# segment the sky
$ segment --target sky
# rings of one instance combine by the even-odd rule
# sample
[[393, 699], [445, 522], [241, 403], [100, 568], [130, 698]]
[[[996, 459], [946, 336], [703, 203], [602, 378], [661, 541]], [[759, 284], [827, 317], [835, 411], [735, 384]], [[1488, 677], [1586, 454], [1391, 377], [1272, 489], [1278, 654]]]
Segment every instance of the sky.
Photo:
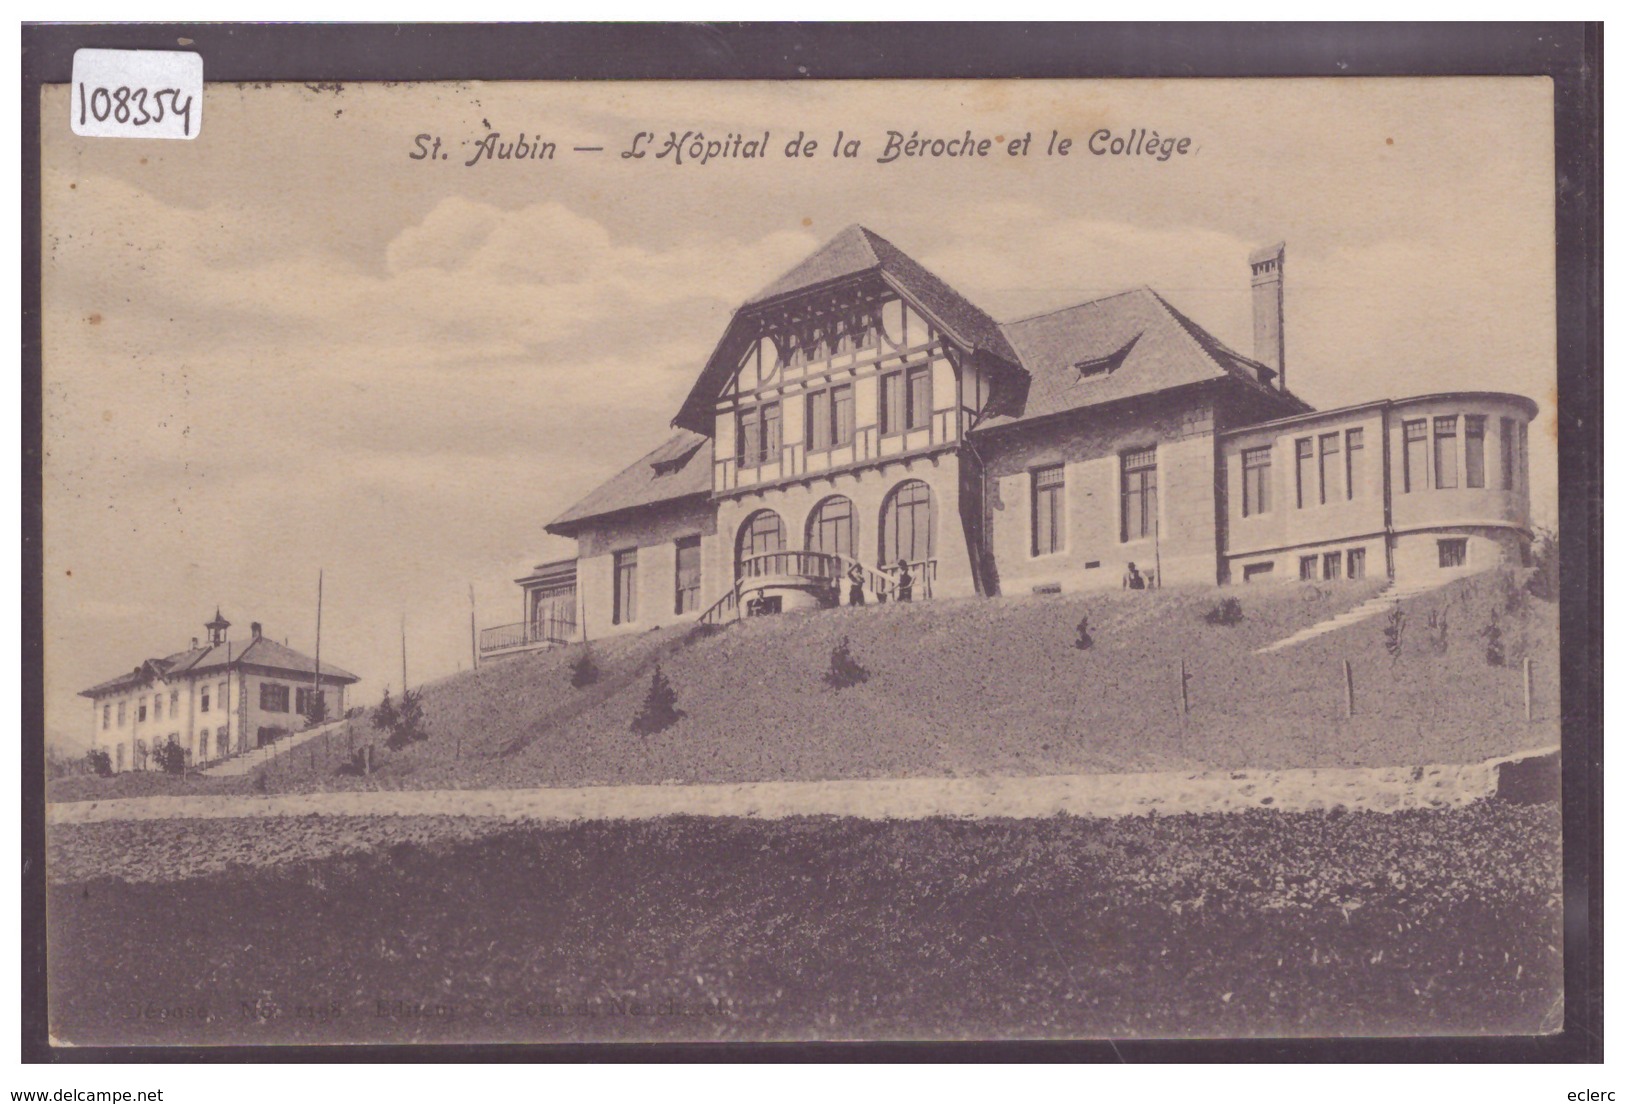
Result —
[[[481, 627], [520, 620], [518, 575], [575, 549], [542, 527], [598, 484], [657, 445], [736, 306], [845, 226], [859, 222], [886, 237], [1003, 322], [1147, 284], [1237, 351], [1252, 353], [1248, 252], [1285, 239], [1287, 384], [1316, 407], [1466, 387], [1526, 393], [1543, 408], [1531, 431], [1531, 487], [1536, 522], [1556, 524], [1555, 324], [1551, 83], [1535, 77], [1236, 81], [569, 83], [207, 86], [199, 138], [190, 142], [78, 138], [69, 131], [66, 85], [42, 94], [46, 727], [50, 740], [82, 747], [92, 711], [76, 691], [188, 644], [219, 606], [241, 636], [251, 620], [308, 654], [315, 647], [317, 574], [323, 572], [322, 658], [363, 676], [358, 701], [399, 687], [402, 618], [413, 684], [470, 665], [470, 589]], [[696, 161], [654, 157], [670, 132], [766, 139], [766, 157]], [[987, 158], [901, 158], [881, 164], [887, 134], [993, 139]], [[1191, 139], [1167, 160], [1087, 152], [1098, 130]], [[464, 162], [491, 133], [556, 143], [554, 159]], [[419, 133], [441, 138], [444, 158], [413, 159]], [[798, 133], [820, 142], [813, 158], [783, 156]], [[640, 131], [657, 135], [644, 157], [622, 157]], [[852, 158], [830, 156], [837, 133], [861, 143]], [[1074, 142], [1066, 156], [1048, 154], [1051, 131]], [[1004, 152], [1030, 133], [1025, 156]]]

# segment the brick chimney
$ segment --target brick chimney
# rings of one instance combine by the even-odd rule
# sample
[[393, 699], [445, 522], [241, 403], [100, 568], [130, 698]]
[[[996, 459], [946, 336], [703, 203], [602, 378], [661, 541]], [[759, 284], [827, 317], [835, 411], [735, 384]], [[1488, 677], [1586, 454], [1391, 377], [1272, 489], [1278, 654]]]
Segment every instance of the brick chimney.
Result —
[[[1283, 287], [1284, 241], [1252, 252], [1249, 258], [1253, 305], [1254, 358], [1275, 372], [1274, 386], [1285, 390], [1284, 335], [1284, 291]], [[1267, 377], [1260, 382], [1269, 383]]]
[[253, 638], [257, 640], [262, 636], [262, 624], [256, 621], [251, 623], [251, 633]]

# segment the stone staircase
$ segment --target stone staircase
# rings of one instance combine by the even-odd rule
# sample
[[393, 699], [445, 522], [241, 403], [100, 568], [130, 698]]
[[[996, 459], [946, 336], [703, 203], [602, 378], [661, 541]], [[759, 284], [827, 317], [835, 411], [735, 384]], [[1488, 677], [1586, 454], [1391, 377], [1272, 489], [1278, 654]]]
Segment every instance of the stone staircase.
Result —
[[1255, 650], [1255, 654], [1265, 654], [1279, 651], [1333, 631], [1385, 614], [1399, 601], [1427, 592], [1445, 584], [1449, 579], [1434, 579], [1396, 585], [1391, 583], [1376, 595], [1361, 604], [1335, 616], [1309, 626], [1287, 637]]
[[229, 777], [246, 775], [278, 754], [299, 746], [327, 732], [341, 729], [346, 720], [341, 719], [295, 733], [273, 743], [260, 746], [211, 766], [201, 769], [196, 773], [205, 777]]

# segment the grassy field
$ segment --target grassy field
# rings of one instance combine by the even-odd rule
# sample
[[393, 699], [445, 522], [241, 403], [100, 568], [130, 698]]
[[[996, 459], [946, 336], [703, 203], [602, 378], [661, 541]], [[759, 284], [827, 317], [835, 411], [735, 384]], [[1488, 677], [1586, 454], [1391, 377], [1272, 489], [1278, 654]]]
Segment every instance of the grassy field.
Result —
[[[52, 846], [73, 853], [52, 867], [72, 878], [51, 885], [50, 1019], [56, 1038], [76, 1043], [228, 1043], [391, 1041], [1022, 1037], [1141, 1037], [1526, 1033], [1557, 1027], [1561, 1004], [1561, 925], [1557, 807], [1486, 803], [1463, 810], [1393, 814], [1252, 814], [1103, 821], [1078, 820], [865, 822], [825, 819], [766, 822], [696, 819], [523, 828], [447, 837], [403, 819], [367, 850], [271, 865], [279, 837], [353, 841], [355, 826], [221, 821], [61, 829]], [[165, 862], [217, 847], [242, 833], [260, 834], [231, 866], [199, 878]], [[139, 884], [95, 875], [97, 855], [138, 852], [163, 880]]]
[[[918, 603], [748, 621], [711, 634], [668, 629], [592, 644], [603, 679], [585, 690], [572, 687], [568, 673], [580, 647], [507, 659], [424, 687], [428, 740], [395, 753], [378, 747], [379, 769], [368, 779], [336, 774], [345, 749], [336, 738], [283, 755], [260, 779], [176, 781], [74, 779], [52, 785], [51, 800], [76, 800], [150, 792], [475, 787], [1337, 766], [1378, 766], [1470, 761], [1557, 742], [1559, 720], [1556, 609], [1524, 595], [1514, 576], [1489, 573], [1404, 601], [1398, 627], [1381, 616], [1276, 653], [1255, 656], [1254, 649], [1358, 604], [1377, 590], [1376, 581], [1317, 587], [1189, 588], [1153, 592]], [[657, 662], [674, 685], [684, 720], [648, 738], [629, 730]], [[871, 677], [864, 684], [834, 692], [822, 682], [834, 645], [844, 637]], [[1524, 721], [1520, 663], [1526, 654], [1535, 660], [1537, 721]], [[1202, 616], [1223, 597], [1239, 598], [1244, 619], [1234, 626], [1211, 625]], [[1344, 717], [1342, 665], [1353, 664], [1357, 713]], [[1487, 663], [1488, 629], [1501, 633], [1502, 665]], [[1072, 647], [1084, 616], [1094, 643], [1086, 651]], [[1179, 663], [1184, 659], [1189, 713], [1180, 712]], [[377, 738], [363, 721], [357, 738]]]

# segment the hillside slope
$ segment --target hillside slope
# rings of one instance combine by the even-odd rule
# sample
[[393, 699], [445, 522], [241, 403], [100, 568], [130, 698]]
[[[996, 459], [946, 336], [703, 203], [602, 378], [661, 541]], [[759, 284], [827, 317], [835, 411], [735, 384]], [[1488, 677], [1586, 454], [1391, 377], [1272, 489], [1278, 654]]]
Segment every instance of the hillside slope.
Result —
[[[336, 776], [325, 765], [283, 764], [269, 775], [271, 789], [470, 787], [1393, 765], [1467, 761], [1558, 742], [1557, 609], [1526, 596], [1509, 574], [1476, 576], [1401, 602], [1397, 624], [1384, 615], [1265, 656], [1253, 650], [1361, 603], [1380, 587], [1371, 581], [1322, 587], [1186, 588], [1154, 592], [931, 602], [758, 619], [713, 632], [661, 630], [591, 645], [603, 679], [589, 689], [572, 688], [569, 674], [579, 646], [497, 662], [424, 687], [429, 740], [396, 753], [380, 750], [380, 766], [371, 778]], [[630, 731], [657, 661], [676, 690], [682, 721], [647, 738]], [[843, 637], [871, 677], [860, 685], [834, 691], [823, 683], [832, 650]], [[1536, 721], [1524, 720], [1521, 663], [1534, 658]], [[1209, 625], [1202, 615], [1231, 596], [1241, 603], [1241, 623]], [[1345, 717], [1343, 660], [1354, 671], [1356, 715]], [[1486, 661], [1491, 623], [1500, 635], [1501, 665]], [[1088, 616], [1092, 647], [1073, 647], [1082, 617]], [[1180, 703], [1180, 659], [1185, 660], [1187, 713]]]

